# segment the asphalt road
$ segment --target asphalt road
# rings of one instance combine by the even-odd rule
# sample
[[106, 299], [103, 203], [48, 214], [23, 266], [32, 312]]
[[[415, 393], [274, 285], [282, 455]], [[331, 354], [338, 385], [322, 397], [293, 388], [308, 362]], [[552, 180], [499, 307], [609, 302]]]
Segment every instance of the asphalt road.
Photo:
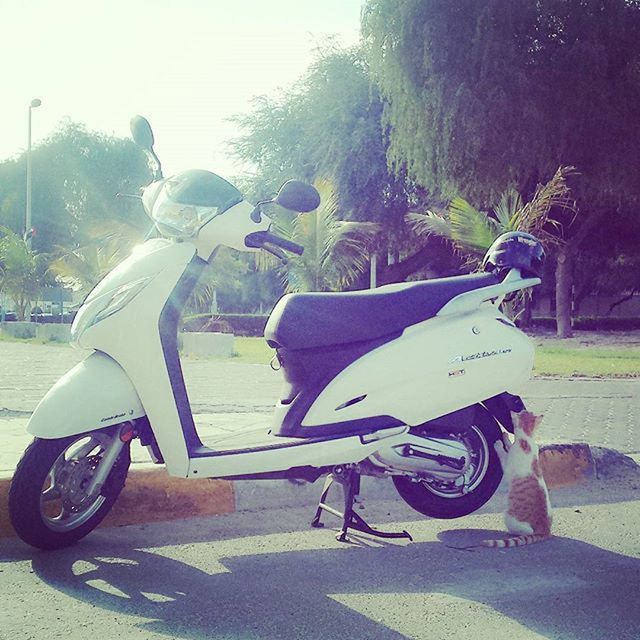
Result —
[[306, 527], [311, 514], [305, 508], [234, 514], [221, 517], [97, 531], [73, 548], [49, 553], [35, 551], [15, 540], [0, 541], [0, 637], [13, 640], [85, 639], [91, 635], [125, 639], [323, 639], [508, 639], [637, 640], [640, 636], [640, 505], [637, 479], [617, 488], [592, 486], [580, 493], [556, 491], [555, 534], [550, 541], [510, 550], [460, 549], [504, 531], [496, 502], [484, 513], [452, 522], [422, 519], [398, 502], [365, 503], [364, 515], [392, 530], [410, 529], [415, 542], [377, 541], [363, 537], [348, 545], [337, 543], [330, 529], [312, 530]]
[[[632, 476], [598, 478], [576, 491], [552, 490], [555, 538], [547, 542], [510, 550], [459, 549], [501, 534], [504, 494], [497, 495], [483, 512], [457, 521], [424, 520], [400, 502], [365, 494], [362, 514], [374, 524], [393, 530], [409, 529], [416, 542], [387, 542], [361, 538], [352, 546], [336, 543], [332, 530], [311, 530], [309, 508], [239, 512], [214, 518], [97, 530], [71, 549], [47, 553], [34, 550], [15, 539], [0, 540], [0, 640], [83, 639], [91, 635], [126, 639], [326, 639], [449, 638], [617, 640], [640, 639], [640, 479], [636, 468]], [[546, 440], [558, 442], [580, 439], [630, 452], [640, 450], [638, 422], [640, 381], [576, 381], [534, 380], [525, 398], [534, 410], [545, 412]], [[224, 361], [186, 359], [184, 367], [194, 410], [199, 416], [268, 415], [281, 381], [268, 367]], [[0, 343], [0, 426], [24, 421], [47, 388], [81, 356], [65, 347]]]

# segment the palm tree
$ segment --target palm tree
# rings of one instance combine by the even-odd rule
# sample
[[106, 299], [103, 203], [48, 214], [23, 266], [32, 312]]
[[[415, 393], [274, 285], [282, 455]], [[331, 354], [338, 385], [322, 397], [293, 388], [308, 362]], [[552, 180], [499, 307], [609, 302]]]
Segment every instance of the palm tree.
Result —
[[0, 233], [4, 234], [0, 241], [0, 291], [7, 294], [14, 301], [17, 320], [23, 321], [28, 317], [32, 302], [37, 299], [41, 288], [44, 284], [47, 268], [47, 256], [33, 252], [22, 237], [6, 227], [0, 227]]
[[60, 282], [78, 291], [87, 293], [110, 271], [125, 258], [129, 255], [133, 247], [142, 240], [142, 232], [135, 226], [120, 221], [108, 220], [101, 223], [92, 221], [84, 231], [82, 235], [88, 239], [84, 244], [73, 249], [59, 248], [58, 256], [51, 264], [49, 268], [50, 272], [55, 275]]
[[[525, 204], [519, 193], [513, 188], [507, 189], [492, 212], [481, 212], [461, 197], [454, 198], [445, 212], [409, 213], [406, 217], [408, 223], [418, 237], [427, 237], [432, 234], [442, 237], [451, 242], [455, 249], [466, 257], [468, 266], [477, 266], [488, 248], [499, 235], [511, 231], [523, 231], [535, 235], [547, 249], [555, 250], [558, 254], [557, 289], [561, 292], [565, 290], [560, 279], [562, 273], [561, 264], [567, 243], [563, 238], [562, 225], [558, 219], [558, 214], [567, 213], [574, 218], [576, 214], [576, 204], [566, 179], [577, 172], [573, 166], [560, 166], [551, 180], [537, 188], [531, 200]], [[559, 336], [566, 337], [570, 329], [570, 297], [559, 295], [556, 310]]]
[[298, 215], [294, 217], [281, 215], [277, 217], [276, 225], [281, 233], [305, 248], [303, 256], [292, 256], [282, 270], [283, 278], [287, 292], [340, 290], [349, 286], [369, 267], [369, 253], [380, 227], [376, 223], [344, 221], [338, 219], [338, 198], [332, 184], [327, 180], [319, 180], [315, 185], [321, 197], [321, 204], [315, 211]]

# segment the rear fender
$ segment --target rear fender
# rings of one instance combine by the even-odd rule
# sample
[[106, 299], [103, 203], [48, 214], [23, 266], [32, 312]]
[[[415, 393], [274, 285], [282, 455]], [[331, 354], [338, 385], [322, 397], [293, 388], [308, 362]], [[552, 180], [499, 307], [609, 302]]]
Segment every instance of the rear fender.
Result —
[[32, 415], [27, 428], [28, 432], [40, 438], [51, 439], [80, 434], [138, 418], [145, 415], [140, 399], [131, 381], [119, 364], [104, 353], [95, 352], [59, 379], [40, 402]]
[[[512, 414], [524, 410], [524, 404], [520, 397], [506, 392], [485, 400], [481, 403], [493, 418], [508, 432], [513, 433], [514, 429]], [[461, 429], [469, 428], [476, 423], [479, 418], [479, 412], [483, 413], [482, 407], [478, 405], [472, 405], [457, 411], [441, 416], [422, 425], [432, 432], [443, 433], [455, 432]]]
[[511, 433], [514, 433], [514, 426], [512, 417], [512, 413], [518, 413], [526, 409], [521, 397], [505, 392], [486, 400], [482, 403], [485, 407], [502, 426], [506, 430]]

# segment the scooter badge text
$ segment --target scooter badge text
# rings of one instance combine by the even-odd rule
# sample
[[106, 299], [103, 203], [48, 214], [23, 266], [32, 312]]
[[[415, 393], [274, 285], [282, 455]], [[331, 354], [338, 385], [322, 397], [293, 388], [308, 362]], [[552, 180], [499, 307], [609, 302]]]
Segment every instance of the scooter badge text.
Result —
[[119, 418], [123, 417], [127, 414], [123, 413], [121, 413], [119, 414], [102, 418], [101, 421], [101, 422], [105, 422], [115, 420]]
[[459, 355], [452, 358], [449, 362], [450, 363], [464, 362], [474, 360], [491, 357], [508, 353], [509, 353], [513, 350], [510, 347], [505, 349], [499, 349], [491, 351], [486, 351], [480, 352], [470, 355]]

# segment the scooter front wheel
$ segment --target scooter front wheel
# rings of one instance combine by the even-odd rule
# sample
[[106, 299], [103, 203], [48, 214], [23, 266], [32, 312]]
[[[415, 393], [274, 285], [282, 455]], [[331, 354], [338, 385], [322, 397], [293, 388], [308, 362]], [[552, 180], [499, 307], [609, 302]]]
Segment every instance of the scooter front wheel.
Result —
[[89, 494], [87, 490], [103, 459], [104, 454], [113, 439], [118, 437], [117, 432], [111, 429], [91, 432], [59, 439], [47, 439], [35, 438], [23, 454], [13, 477], [9, 493], [9, 513], [13, 526], [22, 540], [38, 548], [47, 549], [61, 548], [72, 544], [92, 531], [106, 516], [123, 488], [130, 463], [129, 442], [124, 445], [98, 494]]
[[494, 447], [494, 443], [501, 440], [501, 431], [499, 426], [490, 414], [482, 407], [477, 407], [475, 423], [461, 436], [471, 455], [471, 463], [467, 472], [463, 478], [450, 482], [443, 482], [425, 479], [417, 480], [403, 476], [395, 476], [393, 480], [396, 488], [402, 499], [414, 509], [427, 516], [440, 519], [451, 519], [468, 515], [481, 507], [493, 496], [499, 485], [503, 475], [502, 466]]

